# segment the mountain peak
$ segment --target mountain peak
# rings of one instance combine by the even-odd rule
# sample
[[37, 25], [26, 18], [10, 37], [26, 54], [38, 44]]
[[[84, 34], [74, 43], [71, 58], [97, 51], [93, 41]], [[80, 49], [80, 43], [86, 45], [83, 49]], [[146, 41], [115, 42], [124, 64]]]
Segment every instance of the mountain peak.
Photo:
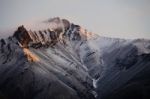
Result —
[[27, 47], [31, 46], [35, 48], [38, 48], [42, 46], [52, 46], [56, 44], [57, 42], [61, 42], [64, 45], [67, 40], [72, 41], [76, 41], [85, 40], [91, 36], [92, 34], [88, 32], [84, 29], [79, 26], [69, 22], [69, 21], [65, 19], [61, 19], [58, 17], [54, 18], [44, 21], [47, 22], [49, 26], [48, 28], [43, 30], [35, 31], [30, 30], [28, 31], [23, 25], [18, 27], [18, 28], [15, 32], [13, 36], [14, 37], [18, 40], [19, 44], [23, 47]]

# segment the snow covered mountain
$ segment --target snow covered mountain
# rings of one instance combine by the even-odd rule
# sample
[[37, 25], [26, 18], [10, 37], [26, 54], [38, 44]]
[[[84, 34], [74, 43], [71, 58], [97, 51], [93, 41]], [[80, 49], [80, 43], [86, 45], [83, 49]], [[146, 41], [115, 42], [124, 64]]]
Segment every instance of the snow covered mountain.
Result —
[[[129, 98], [133, 96], [125, 94], [123, 90], [126, 92], [134, 92], [134, 88], [137, 91], [135, 87], [130, 86], [134, 82], [139, 84], [139, 86], [142, 86], [142, 91], [141, 93], [142, 97], [149, 97], [148, 89], [150, 86], [150, 47], [150, 40], [139, 39], [135, 40], [128, 40], [113, 38], [102, 37], [96, 34], [91, 33], [79, 26], [72, 23], [65, 19], [54, 18], [47, 21], [51, 24], [48, 29], [37, 31], [27, 30], [24, 26], [20, 26], [14, 33], [14, 35], [6, 39], [1, 39], [0, 42], [0, 99], [117, 99], [121, 99], [126, 96]], [[147, 86], [146, 89], [143, 87], [146, 82]], [[135, 97], [139, 97], [137, 94]], [[142, 93], [144, 89], [144, 94]]]

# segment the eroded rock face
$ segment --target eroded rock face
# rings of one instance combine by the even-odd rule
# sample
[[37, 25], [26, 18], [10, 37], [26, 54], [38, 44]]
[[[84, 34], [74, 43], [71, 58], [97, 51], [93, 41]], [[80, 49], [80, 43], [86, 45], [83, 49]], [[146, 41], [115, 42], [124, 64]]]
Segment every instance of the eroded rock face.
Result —
[[27, 47], [30, 41], [32, 41], [32, 40], [29, 35], [28, 32], [24, 27], [25, 26], [21, 26], [17, 28], [19, 29], [14, 33], [13, 37], [15, 37], [23, 47]]

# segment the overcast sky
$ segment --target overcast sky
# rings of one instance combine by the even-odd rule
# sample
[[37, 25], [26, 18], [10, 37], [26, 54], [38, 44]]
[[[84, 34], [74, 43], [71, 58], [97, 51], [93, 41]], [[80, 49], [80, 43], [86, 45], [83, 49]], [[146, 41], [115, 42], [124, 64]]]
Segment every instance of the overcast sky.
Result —
[[40, 22], [49, 18], [55, 17], [59, 16], [59, 17], [68, 19], [69, 20], [74, 23], [78, 24], [87, 29], [88, 31], [96, 33], [102, 36], [107, 36], [125, 38], [146, 38], [150, 39], [150, 0], [0, 0], [0, 37], [8, 35], [13, 31], [20, 25], [25, 24], [25, 26], [29, 28], [29, 27], [32, 28], [33, 24], [40, 24]]

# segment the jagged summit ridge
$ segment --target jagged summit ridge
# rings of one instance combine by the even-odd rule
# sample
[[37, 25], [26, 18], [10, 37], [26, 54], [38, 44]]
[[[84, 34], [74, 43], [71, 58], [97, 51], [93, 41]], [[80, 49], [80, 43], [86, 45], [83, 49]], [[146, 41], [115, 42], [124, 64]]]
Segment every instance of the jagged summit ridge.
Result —
[[66, 40], [70, 40], [75, 41], [75, 40], [79, 41], [81, 40], [85, 40], [91, 36], [92, 34], [88, 32], [84, 29], [79, 26], [69, 22], [69, 21], [65, 19], [61, 19], [57, 17], [47, 21], [48, 23], [49, 21], [49, 28], [48, 28], [44, 30], [34, 31], [30, 30], [28, 31], [23, 25], [19, 27], [18, 26], [17, 32], [16, 30], [13, 36], [14, 37], [18, 40], [21, 45], [21, 46], [26, 47], [31, 46], [37, 48], [43, 45], [46, 46], [52, 46], [56, 44], [57, 42], [61, 42], [61, 43], [65, 44]]

